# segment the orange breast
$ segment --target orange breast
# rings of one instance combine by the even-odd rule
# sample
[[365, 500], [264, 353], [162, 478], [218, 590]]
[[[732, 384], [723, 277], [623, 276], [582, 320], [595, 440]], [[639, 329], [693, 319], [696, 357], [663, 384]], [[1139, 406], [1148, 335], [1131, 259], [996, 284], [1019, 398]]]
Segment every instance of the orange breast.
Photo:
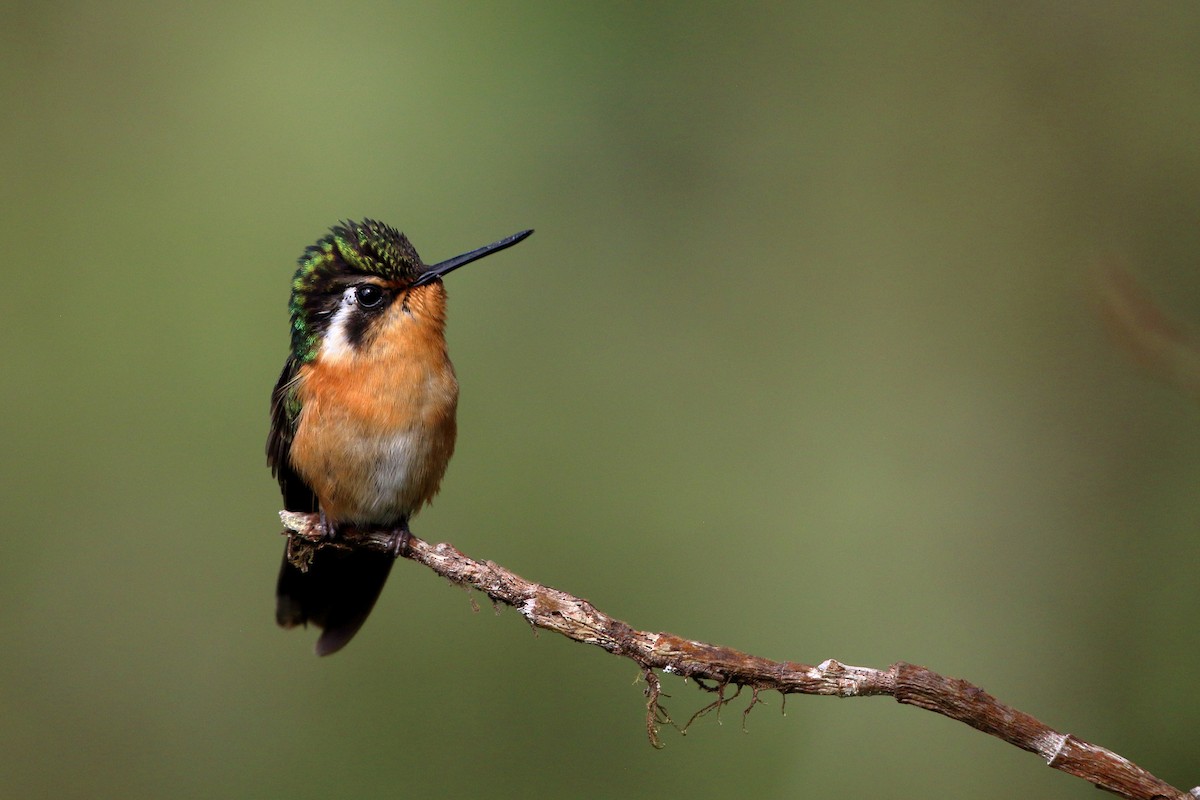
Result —
[[[333, 521], [388, 525], [415, 513], [437, 493], [455, 444], [458, 385], [445, 348], [441, 311], [444, 295], [441, 285], [431, 285], [414, 291], [407, 310], [398, 299], [379, 322], [380, 331], [360, 348], [318, 358], [300, 369], [297, 387], [301, 409], [290, 453], [292, 465], [316, 494], [327, 517]], [[422, 289], [436, 291], [417, 298]]]

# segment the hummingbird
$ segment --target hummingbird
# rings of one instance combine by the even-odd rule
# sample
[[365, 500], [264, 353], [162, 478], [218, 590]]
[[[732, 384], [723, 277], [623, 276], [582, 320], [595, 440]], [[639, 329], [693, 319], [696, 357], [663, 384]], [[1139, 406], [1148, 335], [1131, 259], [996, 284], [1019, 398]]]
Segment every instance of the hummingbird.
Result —
[[[407, 544], [409, 519], [436, 495], [455, 446], [458, 384], [445, 341], [446, 293], [442, 279], [453, 270], [521, 242], [534, 231], [527, 230], [429, 267], [402, 233], [383, 223], [368, 219], [342, 222], [303, 253], [292, 282], [289, 308], [291, 324], [290, 352], [271, 397], [267, 463], [280, 486], [286, 510], [319, 513], [327, 537], [336, 538], [339, 526], [398, 532], [397, 553]], [[323, 629], [316, 644], [317, 655], [328, 655], [342, 649], [363, 625], [378, 598], [395, 560], [394, 554], [362, 549], [320, 548], [305, 571], [290, 562], [286, 549], [276, 588], [276, 620], [284, 629], [311, 623]]]

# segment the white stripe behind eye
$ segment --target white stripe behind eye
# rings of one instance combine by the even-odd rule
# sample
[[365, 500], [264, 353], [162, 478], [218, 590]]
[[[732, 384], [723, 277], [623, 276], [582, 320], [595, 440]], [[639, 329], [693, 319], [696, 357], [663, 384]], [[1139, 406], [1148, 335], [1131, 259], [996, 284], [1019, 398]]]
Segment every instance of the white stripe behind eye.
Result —
[[355, 298], [356, 287], [348, 287], [344, 292], [339, 305], [334, 313], [322, 342], [320, 354], [322, 359], [336, 361], [353, 355], [354, 349], [347, 336], [346, 330], [349, 316], [353, 311], [356, 302]]

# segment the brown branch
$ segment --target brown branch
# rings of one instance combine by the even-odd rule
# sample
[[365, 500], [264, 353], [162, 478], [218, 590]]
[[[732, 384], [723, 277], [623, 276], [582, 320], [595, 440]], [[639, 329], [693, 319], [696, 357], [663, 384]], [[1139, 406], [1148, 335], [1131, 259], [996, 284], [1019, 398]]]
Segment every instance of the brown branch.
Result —
[[[647, 732], [653, 746], [661, 746], [657, 732], [662, 724], [676, 725], [660, 702], [663, 692], [654, 670], [695, 680], [700, 687], [716, 693], [718, 699], [692, 717], [721, 708], [734, 698], [725, 696], [727, 686], [749, 687], [754, 694], [742, 717], [758, 702], [761, 691], [846, 697], [889, 694], [899, 702], [942, 714], [1042, 757], [1049, 766], [1081, 778], [1121, 796], [1137, 800], [1193, 800], [1200, 797], [1200, 787], [1184, 793], [1114, 752], [1053, 729], [1031, 716], [1002, 704], [983, 690], [963, 680], [945, 677], [920, 666], [899, 662], [884, 670], [846, 665], [830, 658], [816, 666], [795, 662], [778, 662], [723, 647], [682, 638], [672, 634], [640, 631], [594, 607], [590, 602], [553, 588], [533, 583], [494, 563], [471, 559], [447, 543], [431, 544], [412, 535], [403, 556], [422, 564], [450, 581], [483, 591], [494, 602], [513, 606], [532, 625], [633, 660], [641, 669], [647, 685]], [[298, 565], [307, 562], [321, 546], [363, 547], [389, 552], [396, 540], [394, 532], [342, 529], [334, 542], [326, 539], [316, 514], [280, 512], [290, 540], [288, 553]]]

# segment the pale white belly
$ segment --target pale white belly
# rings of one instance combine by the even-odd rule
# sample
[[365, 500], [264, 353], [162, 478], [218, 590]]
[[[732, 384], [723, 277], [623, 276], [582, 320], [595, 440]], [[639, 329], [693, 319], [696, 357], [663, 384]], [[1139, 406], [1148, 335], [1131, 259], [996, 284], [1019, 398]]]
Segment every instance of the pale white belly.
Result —
[[[446, 447], [444, 442], [436, 442], [430, 431], [404, 431], [362, 444], [363, 455], [371, 464], [366, 471], [371, 475], [370, 486], [358, 499], [357, 508], [353, 509], [354, 521], [361, 522], [384, 521], [398, 513], [411, 517], [436, 491], [446, 467], [446, 460], [437, 458], [438, 452]], [[439, 468], [436, 475], [431, 472], [436, 463]]]

